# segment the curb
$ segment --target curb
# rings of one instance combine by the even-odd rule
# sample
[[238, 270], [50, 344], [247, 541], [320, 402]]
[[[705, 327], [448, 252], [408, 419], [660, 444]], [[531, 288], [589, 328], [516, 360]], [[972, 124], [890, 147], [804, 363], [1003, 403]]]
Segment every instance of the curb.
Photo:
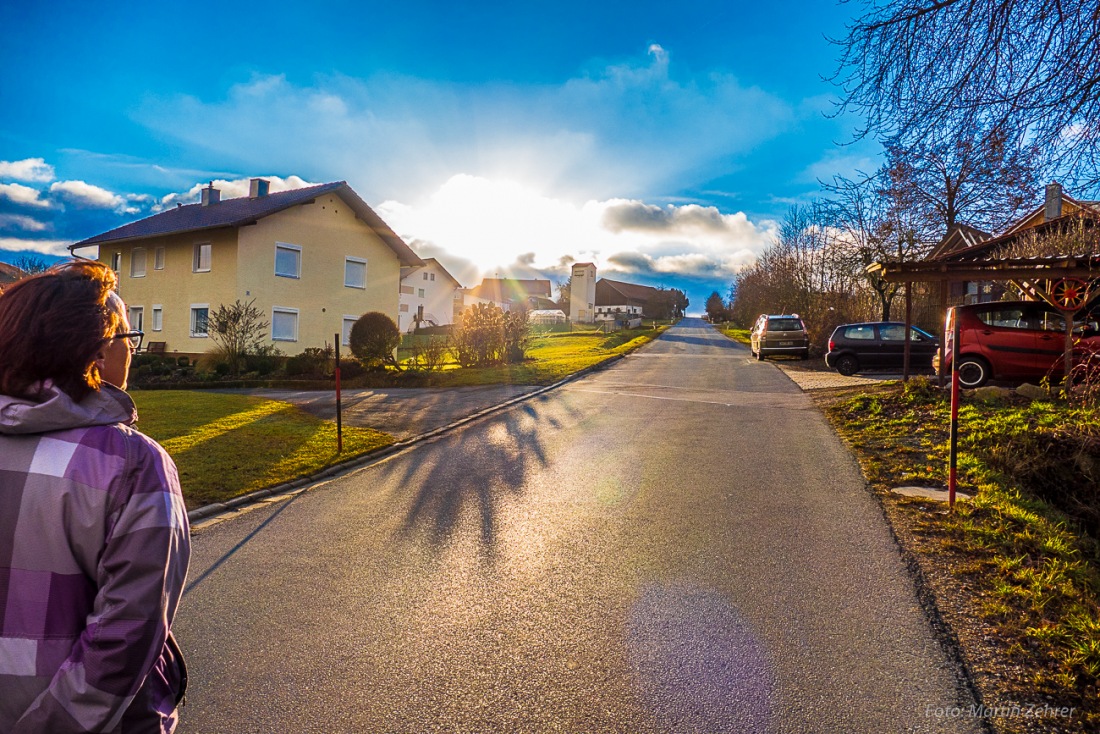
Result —
[[446, 425], [327, 467], [312, 475], [299, 478], [258, 490], [221, 502], [208, 504], [189, 512], [187, 516], [190, 523], [227, 513], [249, 505], [256, 504], [268, 498], [297, 491], [323, 480], [331, 478], [399, 452], [426, 440], [448, 433], [470, 423], [547, 393], [593, 372], [600, 371], [625, 358], [628, 354], [618, 354], [571, 374], [552, 384], [484, 409]]

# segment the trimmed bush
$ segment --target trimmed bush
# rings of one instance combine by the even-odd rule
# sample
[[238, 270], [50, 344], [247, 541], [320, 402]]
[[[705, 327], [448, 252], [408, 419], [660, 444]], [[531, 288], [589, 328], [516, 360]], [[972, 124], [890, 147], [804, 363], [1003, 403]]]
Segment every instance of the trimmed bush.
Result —
[[395, 322], [388, 316], [380, 312], [370, 312], [361, 316], [352, 327], [349, 338], [352, 354], [363, 364], [369, 368], [394, 363], [394, 350], [400, 345], [401, 335]]

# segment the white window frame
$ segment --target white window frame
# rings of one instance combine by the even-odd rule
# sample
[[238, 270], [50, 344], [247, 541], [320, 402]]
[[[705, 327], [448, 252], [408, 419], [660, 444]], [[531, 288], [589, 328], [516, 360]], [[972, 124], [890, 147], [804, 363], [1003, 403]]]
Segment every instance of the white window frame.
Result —
[[[301, 279], [302, 257], [302, 247], [288, 243], [280, 242], [275, 242], [274, 276], [295, 279]], [[295, 274], [289, 274], [284, 272], [280, 272], [278, 264], [280, 250], [290, 251], [296, 253], [295, 270]]]
[[[142, 278], [146, 276], [147, 268], [147, 250], [143, 247], [134, 247], [131, 251], [131, 261], [130, 278]], [[140, 271], [137, 267], [140, 263]]]
[[166, 250], [165, 246], [155, 247], [154, 254], [154, 270], [163, 270], [165, 266]]
[[351, 329], [358, 320], [359, 316], [345, 314], [342, 318], [342, 331], [341, 346], [350, 346], [350, 335]]
[[[279, 306], [272, 306], [271, 329], [271, 337], [273, 341], [294, 342], [298, 342], [299, 328], [299, 309]], [[275, 314], [292, 314], [294, 317], [294, 333], [292, 338], [277, 336], [275, 334]]]
[[155, 304], [152, 306], [151, 323], [151, 330], [155, 332], [163, 331], [163, 306], [160, 304]]
[[417, 297], [420, 298], [425, 298], [425, 289], [421, 288], [417, 288]]
[[129, 305], [127, 311], [127, 317], [130, 323], [130, 328], [135, 330], [144, 331], [144, 305]]
[[[202, 242], [200, 243], [195, 243], [193, 253], [193, 272], [197, 273], [210, 272], [212, 263], [212, 243], [208, 242]], [[203, 248], [206, 248], [207, 256], [207, 261], [203, 268], [202, 256]]]
[[122, 259], [122, 252], [113, 252], [111, 258], [111, 269], [116, 272], [116, 274], [120, 272]]
[[[204, 304], [190, 304], [190, 310], [189, 329], [190, 337], [195, 338], [209, 338], [209, 329], [210, 307], [208, 303]], [[196, 325], [195, 312], [204, 308], [207, 312], [207, 330], [204, 332], [195, 332]]]
[[[344, 286], [349, 288], [366, 289], [367, 285], [368, 263], [366, 259], [352, 256], [346, 256], [345, 261]], [[350, 262], [363, 265], [363, 285], [356, 285], [348, 282], [348, 266]]]

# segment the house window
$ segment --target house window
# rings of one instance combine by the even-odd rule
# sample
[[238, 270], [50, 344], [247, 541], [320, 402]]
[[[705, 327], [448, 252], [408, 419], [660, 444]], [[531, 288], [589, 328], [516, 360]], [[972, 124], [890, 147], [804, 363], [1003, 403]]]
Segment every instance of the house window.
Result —
[[122, 253], [120, 252], [112, 253], [111, 260], [111, 269], [118, 273], [121, 267]]
[[431, 274], [430, 275], [430, 281], [435, 281], [435, 274], [433, 273]]
[[399, 312], [403, 313], [407, 313], [409, 310], [409, 304], [400, 304], [399, 307]]
[[208, 330], [209, 308], [208, 304], [192, 304], [190, 311], [190, 337], [204, 338], [208, 336]]
[[425, 289], [421, 288], [419, 288], [417, 293], [418, 297], [423, 298], [425, 297]]
[[274, 307], [272, 316], [271, 327], [272, 339], [278, 341], [297, 341], [298, 337], [298, 310], [284, 307]]
[[163, 307], [160, 305], [153, 305], [152, 310], [152, 331], [161, 331], [163, 327]]
[[194, 246], [193, 265], [193, 272], [209, 272], [211, 268], [211, 243], [199, 243]]
[[425, 272], [424, 274], [423, 272], [423, 278], [424, 280], [428, 280], [428, 278], [429, 274]]
[[357, 288], [362, 289], [366, 287], [367, 261], [361, 258], [345, 257], [345, 279], [344, 283], [345, 287]]
[[131, 306], [128, 310], [128, 317], [131, 329], [140, 331], [144, 330], [143, 318], [144, 314], [144, 309], [140, 306]]
[[165, 247], [156, 247], [154, 255], [154, 270], [163, 270], [165, 266]]
[[301, 278], [301, 247], [296, 246], [283, 243], [276, 243], [275, 260], [275, 275], [280, 277], [297, 278]]
[[400, 294], [412, 295], [414, 291], [413, 286], [400, 286]]
[[343, 316], [342, 333], [342, 346], [350, 346], [350, 334], [352, 329], [358, 318], [358, 317], [346, 315]]
[[146, 276], [146, 248], [136, 247], [131, 252], [131, 269], [130, 276], [136, 278]]

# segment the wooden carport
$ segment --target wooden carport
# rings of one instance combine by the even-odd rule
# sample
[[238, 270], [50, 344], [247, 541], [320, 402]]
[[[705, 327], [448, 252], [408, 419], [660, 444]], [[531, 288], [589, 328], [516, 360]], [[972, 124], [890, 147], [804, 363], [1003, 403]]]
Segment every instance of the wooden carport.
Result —
[[[889, 283], [905, 283], [906, 339], [903, 376], [907, 380], [909, 376], [909, 329], [912, 309], [911, 288], [912, 283], [945, 283], [975, 281], [1008, 282], [1014, 285], [1030, 300], [1041, 300], [1066, 313], [1066, 341], [1065, 374], [1069, 375], [1073, 334], [1072, 315], [1100, 299], [1100, 254], [1078, 257], [1043, 257], [1008, 259], [960, 260], [939, 260], [908, 262], [875, 262], [866, 269]], [[948, 306], [946, 288], [941, 288], [941, 312], [945, 317]], [[942, 365], [944, 344], [941, 338], [940, 359]]]

